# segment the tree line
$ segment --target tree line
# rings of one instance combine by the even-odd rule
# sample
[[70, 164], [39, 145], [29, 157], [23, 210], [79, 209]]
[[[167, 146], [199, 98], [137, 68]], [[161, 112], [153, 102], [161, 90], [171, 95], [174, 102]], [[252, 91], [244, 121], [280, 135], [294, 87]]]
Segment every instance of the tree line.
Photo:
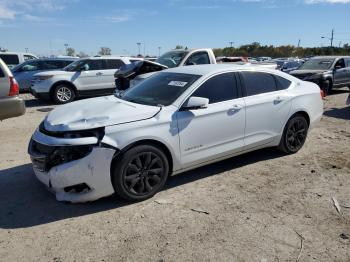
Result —
[[350, 55], [350, 45], [348, 44], [343, 45], [343, 47], [298, 47], [291, 45], [278, 46], [268, 45], [262, 45], [257, 42], [253, 42], [253, 43], [240, 46], [241, 47], [233, 47], [217, 48], [213, 49], [216, 56], [236, 56], [253, 57], [257, 57], [266, 56], [274, 58], [281, 57], [305, 57], [327, 55]]

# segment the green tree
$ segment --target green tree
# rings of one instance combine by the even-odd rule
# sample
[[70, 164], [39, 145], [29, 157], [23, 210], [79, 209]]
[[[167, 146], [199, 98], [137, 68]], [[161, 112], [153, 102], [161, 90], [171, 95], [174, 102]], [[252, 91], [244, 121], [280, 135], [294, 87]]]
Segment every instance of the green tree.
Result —
[[75, 56], [75, 49], [71, 47], [68, 47], [66, 50], [67, 57], [68, 56]]
[[185, 48], [181, 45], [176, 45], [175, 49], [183, 49]]
[[107, 47], [101, 47], [99, 53], [98, 51], [99, 55], [111, 55], [111, 49]]

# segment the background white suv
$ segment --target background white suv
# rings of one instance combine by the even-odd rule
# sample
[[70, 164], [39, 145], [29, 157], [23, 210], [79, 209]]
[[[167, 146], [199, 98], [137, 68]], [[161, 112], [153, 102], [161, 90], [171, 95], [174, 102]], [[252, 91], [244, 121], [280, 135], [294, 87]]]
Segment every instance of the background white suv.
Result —
[[131, 63], [129, 58], [123, 57], [90, 57], [92, 58], [81, 59], [74, 62], [62, 70], [39, 73], [34, 75], [30, 89], [31, 92], [35, 97], [46, 100], [52, 100], [57, 103], [62, 104], [73, 101], [76, 97], [87, 96], [95, 96], [111, 94], [115, 91], [115, 87], [114, 74], [122, 65]]

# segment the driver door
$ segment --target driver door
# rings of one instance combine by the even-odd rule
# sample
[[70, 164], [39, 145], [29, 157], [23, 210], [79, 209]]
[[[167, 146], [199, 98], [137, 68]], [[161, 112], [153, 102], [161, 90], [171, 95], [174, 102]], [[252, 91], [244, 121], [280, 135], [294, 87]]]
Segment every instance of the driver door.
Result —
[[212, 77], [200, 86], [191, 96], [209, 98], [209, 104], [207, 108], [192, 110], [179, 110], [176, 114], [180, 142], [181, 164], [185, 168], [241, 151], [244, 147], [245, 111], [245, 107], [244, 100], [241, 96], [237, 86], [236, 75], [233, 73], [224, 73]]
[[345, 60], [343, 59], [339, 59], [336, 63], [334, 67], [334, 81], [333, 79], [334, 84], [338, 86], [338, 85], [342, 85], [346, 83], [347, 81], [347, 69], [345, 65]]

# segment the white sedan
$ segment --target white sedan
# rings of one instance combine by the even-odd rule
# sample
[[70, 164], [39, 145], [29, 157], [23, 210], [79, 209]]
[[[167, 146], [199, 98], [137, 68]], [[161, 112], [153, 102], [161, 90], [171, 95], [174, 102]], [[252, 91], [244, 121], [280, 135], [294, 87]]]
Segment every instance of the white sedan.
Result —
[[306, 139], [308, 131], [319, 121], [323, 113], [323, 103], [319, 88], [316, 84], [302, 81], [282, 72], [259, 67], [226, 65], [183, 66], [158, 73], [125, 92], [121, 97], [115, 95], [84, 100], [61, 106], [51, 111], [33, 135], [29, 147], [29, 152], [37, 178], [55, 193], [57, 200], [73, 202], [91, 201], [115, 193], [126, 200], [135, 201], [147, 199], [162, 189], [169, 175], [174, 174], [265, 147], [276, 147], [288, 154], [296, 153], [301, 149]]

